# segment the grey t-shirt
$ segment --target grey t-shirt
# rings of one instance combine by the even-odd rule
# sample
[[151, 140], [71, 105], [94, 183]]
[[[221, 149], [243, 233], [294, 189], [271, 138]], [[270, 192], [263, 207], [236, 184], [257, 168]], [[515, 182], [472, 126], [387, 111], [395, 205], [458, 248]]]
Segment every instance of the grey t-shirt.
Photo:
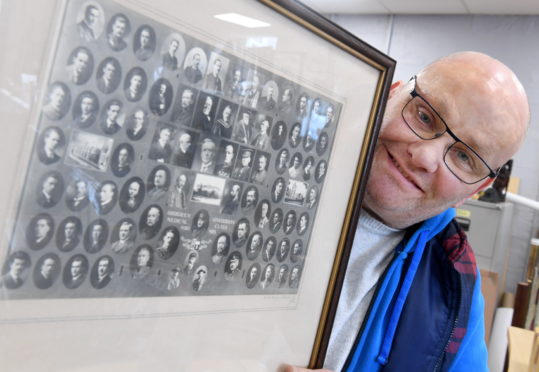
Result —
[[325, 361], [323, 366], [336, 372], [341, 370], [353, 345], [369, 306], [379, 280], [393, 256], [394, 250], [404, 236], [404, 231], [388, 227], [362, 210], [356, 232], [346, 273]]

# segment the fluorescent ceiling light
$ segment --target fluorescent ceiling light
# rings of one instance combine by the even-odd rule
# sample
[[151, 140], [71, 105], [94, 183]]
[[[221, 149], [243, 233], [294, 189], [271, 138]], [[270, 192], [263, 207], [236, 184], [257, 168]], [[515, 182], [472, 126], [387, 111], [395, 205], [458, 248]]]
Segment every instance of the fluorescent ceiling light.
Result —
[[220, 20], [238, 25], [249, 28], [258, 28], [267, 27], [271, 26], [271, 24], [249, 17], [245, 16], [235, 13], [228, 13], [224, 14], [215, 15], [214, 17]]

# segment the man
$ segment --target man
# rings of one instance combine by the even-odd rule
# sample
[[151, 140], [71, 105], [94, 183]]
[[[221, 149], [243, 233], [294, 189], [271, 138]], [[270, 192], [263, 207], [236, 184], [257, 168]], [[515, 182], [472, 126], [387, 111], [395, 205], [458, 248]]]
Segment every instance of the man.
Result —
[[269, 262], [274, 257], [276, 248], [276, 239], [273, 237], [271, 237], [266, 240], [266, 242], [264, 246], [263, 255], [262, 257], [265, 262]]
[[[496, 172], [517, 150], [524, 138], [529, 117], [526, 94], [517, 78], [506, 66], [486, 55], [470, 52], [454, 54], [432, 63], [407, 83], [397, 82], [392, 86], [366, 189], [364, 205], [350, 259], [325, 363], [326, 368], [340, 370], [348, 357], [347, 371], [379, 370], [390, 371], [408, 370], [413, 371], [428, 370], [487, 371], [483, 327], [483, 301], [480, 294], [478, 272], [474, 257], [463, 233], [453, 219], [455, 213], [453, 207], [460, 205], [466, 198], [491, 183]], [[405, 277], [410, 286], [407, 291], [397, 290]], [[373, 297], [378, 281], [386, 288]], [[390, 307], [397, 298], [403, 307]], [[395, 327], [386, 328], [390, 318]], [[409, 262], [415, 262], [415, 269], [410, 269]], [[287, 371], [301, 371], [288, 367]]]
[[107, 235], [105, 231], [106, 227], [105, 226], [105, 221], [97, 221], [90, 226], [85, 238], [85, 248], [88, 253], [95, 253], [101, 250], [105, 244], [107, 239]]
[[167, 290], [170, 291], [179, 288], [181, 284], [180, 277], [181, 272], [181, 268], [177, 267], [171, 270], [168, 280], [167, 286]]
[[68, 91], [66, 86], [62, 83], [55, 83], [51, 86], [50, 90], [47, 103], [43, 107], [43, 112], [49, 119], [54, 120], [60, 120], [65, 114], [70, 100]]
[[296, 116], [297, 118], [300, 122], [308, 116], [307, 105], [308, 101], [308, 97], [306, 94], [302, 94], [299, 98], [296, 105]]
[[279, 105], [279, 111], [285, 114], [289, 113], [291, 111], [293, 103], [292, 100], [293, 100], [293, 96], [291, 88], [285, 88], [283, 91]]
[[43, 183], [40, 191], [37, 197], [37, 203], [41, 206], [45, 208], [49, 208], [53, 206], [58, 202], [59, 198], [59, 194], [58, 190], [59, 186], [59, 175], [54, 174], [50, 174], [50, 175], [46, 177]]
[[242, 258], [240, 251], [233, 251], [229, 256], [226, 261], [224, 271], [224, 275], [226, 280], [232, 280], [236, 278], [239, 274], [241, 270], [241, 266]]
[[266, 91], [266, 95], [264, 96], [263, 94], [262, 98], [259, 103], [259, 107], [267, 111], [270, 111], [274, 109], [276, 105], [276, 102], [274, 96], [274, 86], [272, 85], [267, 85]]
[[241, 69], [238, 68], [233, 70], [232, 78], [226, 90], [226, 95], [230, 98], [236, 100], [238, 99], [241, 93], [242, 88], [241, 85]]
[[176, 176], [176, 183], [171, 193], [167, 202], [167, 206], [174, 208], [181, 209], [186, 209], [187, 193], [186, 187], [187, 183], [187, 176], [183, 173]]
[[151, 91], [150, 98], [149, 106], [152, 113], [158, 116], [162, 116], [168, 111], [172, 98], [172, 88], [167, 80], [163, 79], [159, 79], [153, 86]]
[[149, 154], [149, 158], [157, 161], [161, 163], [168, 163], [172, 154], [172, 149], [170, 145], [170, 141], [172, 136], [172, 129], [168, 127], [162, 127], [159, 131], [158, 138], [151, 146]]
[[134, 240], [133, 231], [134, 224], [130, 221], [125, 221], [121, 223], [118, 232], [118, 240], [112, 243], [111, 248], [114, 253], [121, 254], [130, 251], [134, 248]]
[[64, 285], [69, 289], [75, 289], [79, 287], [83, 282], [86, 276], [87, 271], [88, 263], [85, 257], [81, 255], [78, 255], [73, 258], [70, 265], [67, 265], [64, 274]]
[[30, 246], [35, 249], [40, 249], [44, 247], [50, 240], [52, 236], [53, 232], [53, 223], [51, 218], [47, 215], [38, 215], [35, 221], [28, 234], [28, 242]]
[[251, 81], [245, 82], [245, 89], [243, 93], [243, 103], [244, 105], [252, 108], [256, 108], [258, 101], [260, 97], [260, 78], [256, 70], [253, 74]]
[[294, 211], [290, 211], [286, 214], [285, 219], [284, 231], [286, 234], [290, 234], [294, 229], [296, 224], [296, 214]]
[[324, 129], [325, 128], [329, 128], [333, 123], [335, 119], [334, 108], [332, 105], [329, 105], [326, 110], [325, 121]]
[[213, 103], [213, 99], [211, 96], [207, 95], [204, 100], [202, 108], [196, 114], [193, 120], [192, 126], [196, 129], [199, 129], [208, 132], [212, 132], [213, 126], [213, 109], [212, 111]]
[[250, 124], [251, 112], [249, 111], [243, 111], [241, 114], [241, 118], [236, 124], [233, 129], [232, 138], [233, 139], [244, 144], [249, 144], [252, 134], [252, 129]]
[[126, 132], [128, 137], [132, 140], [136, 141], [142, 138], [146, 132], [147, 120], [147, 116], [146, 112], [142, 109], [137, 109], [132, 115], [129, 122], [129, 127]]
[[278, 121], [272, 130], [271, 141], [271, 145], [274, 150], [276, 150], [282, 147], [286, 139], [286, 124], [282, 121]]
[[249, 232], [249, 225], [248, 220], [244, 218], [239, 221], [238, 222], [236, 226], [235, 230], [233, 233], [233, 241], [237, 248], [243, 246], [247, 240], [247, 239]]
[[102, 123], [101, 122], [101, 127], [104, 133], [109, 135], [114, 134], [121, 128], [121, 126], [118, 121], [119, 116], [122, 105], [119, 100], [113, 99], [106, 105], [105, 110], [105, 117]]
[[297, 265], [293, 267], [290, 274], [289, 283], [289, 287], [292, 288], [297, 288], [299, 284], [300, 272], [300, 267]]
[[8, 263], [8, 272], [0, 278], [0, 288], [14, 289], [18, 288], [23, 285], [24, 281], [23, 274], [24, 270], [29, 266], [30, 262], [27, 254], [21, 251], [17, 251], [12, 254], [9, 258]]
[[201, 239], [206, 233], [208, 229], [210, 221], [209, 213], [205, 210], [200, 210], [194, 215], [191, 226], [191, 232], [193, 237], [197, 239]]
[[210, 90], [216, 92], [222, 92], [222, 81], [219, 75], [220, 71], [222, 67], [222, 63], [221, 59], [217, 58], [213, 64], [212, 71], [206, 76], [204, 85], [205, 89]]
[[98, 200], [99, 206], [98, 210], [99, 214], [106, 214], [110, 212], [114, 206], [116, 199], [116, 185], [110, 181], [106, 181], [101, 187], [98, 193]]
[[149, 273], [152, 265], [151, 260], [152, 253], [150, 247], [145, 245], [145, 246], [140, 247], [136, 256], [135, 266], [132, 273], [132, 279], [142, 279], [146, 277]]
[[128, 73], [128, 81], [124, 85], [125, 91], [125, 95], [128, 101], [133, 102], [140, 100], [144, 92], [146, 84], [146, 79], [145, 74], [143, 70], [137, 67], [132, 70]]
[[310, 209], [311, 209], [316, 205], [318, 193], [318, 189], [316, 186], [312, 186], [314, 187], [311, 187], [308, 194], [306, 206]]
[[231, 104], [226, 104], [221, 113], [221, 117], [216, 121], [213, 127], [212, 132], [216, 136], [229, 139], [232, 134], [232, 128], [233, 130], [231, 119], [233, 115], [233, 110]]
[[207, 267], [203, 265], [202, 264], [195, 272], [195, 273], [192, 284], [193, 290], [196, 292], [202, 290], [205, 284], [206, 279], [208, 271]]
[[262, 150], [268, 150], [270, 142], [269, 130], [270, 126], [270, 122], [268, 118], [264, 116], [260, 123], [259, 131], [256, 135], [251, 142], [251, 146], [252, 145]]
[[190, 168], [192, 164], [195, 151], [194, 150], [194, 146], [192, 146], [192, 135], [184, 131], [178, 138], [177, 146], [172, 158], [173, 164], [186, 168]]
[[93, 287], [97, 289], [101, 289], [108, 285], [112, 279], [113, 265], [111, 257], [107, 256], [103, 256], [98, 260], [96, 265], [94, 271], [91, 276], [91, 283]]
[[256, 284], [258, 281], [260, 274], [260, 266], [258, 263], [254, 263], [250, 268], [246, 277], [246, 284], [249, 289], [253, 288]]
[[166, 260], [170, 258], [176, 251], [178, 246], [179, 240], [179, 233], [176, 227], [169, 226], [162, 232], [159, 240], [156, 246], [156, 253], [159, 258]]
[[201, 162], [199, 172], [204, 173], [210, 174], [213, 172], [215, 152], [215, 148], [216, 146], [214, 141], [208, 138], [207, 138], [202, 141], [200, 156]]
[[154, 237], [158, 232], [161, 226], [162, 218], [162, 213], [160, 209], [156, 206], [152, 206], [147, 210], [145, 217], [144, 214], [141, 216], [140, 229], [141, 236], [145, 239], [150, 239]]
[[245, 193], [241, 204], [244, 214], [248, 214], [250, 212], [255, 208], [258, 201], [258, 194], [257, 190], [255, 186], [252, 186], [248, 187]]
[[277, 203], [281, 201], [284, 195], [284, 187], [285, 185], [283, 177], [279, 177], [275, 182], [273, 187], [272, 190], [271, 196], [273, 203]]
[[174, 116], [173, 121], [178, 123], [184, 126], [189, 126], [191, 119], [193, 115], [194, 107], [194, 97], [195, 95], [193, 89], [189, 88], [185, 88], [181, 95], [180, 105], [179, 109], [175, 112]]
[[133, 212], [138, 209], [143, 200], [144, 195], [142, 190], [143, 186], [139, 180], [135, 179], [129, 183], [127, 190], [127, 194], [125, 196], [121, 195], [120, 200], [120, 207], [125, 213], [129, 213]]
[[253, 260], [258, 256], [260, 249], [262, 246], [262, 236], [260, 232], [256, 232], [251, 236], [250, 241], [246, 248], [246, 254], [248, 259]]
[[80, 37], [87, 42], [94, 41], [97, 37], [97, 32], [96, 28], [97, 22], [100, 16], [100, 12], [98, 8], [94, 5], [91, 4], [86, 6], [84, 13], [84, 17], [77, 25]]
[[77, 221], [72, 217], [65, 222], [63, 232], [58, 234], [57, 243], [58, 249], [63, 252], [67, 252], [72, 250], [78, 245], [80, 240], [79, 236], [80, 232], [80, 227], [77, 227]]
[[289, 239], [285, 238], [280, 242], [276, 257], [278, 261], [278, 262], [282, 262], [287, 258], [290, 247], [290, 244]]
[[52, 254], [47, 254], [42, 260], [41, 264], [37, 266], [34, 275], [34, 282], [37, 288], [42, 289], [46, 289], [52, 286], [56, 278], [56, 275], [59, 264], [57, 255]]
[[120, 51], [124, 49], [127, 45], [123, 38], [128, 32], [129, 27], [129, 23], [126, 17], [122, 13], [114, 16], [110, 23], [110, 27], [109, 32], [107, 36], [107, 41], [110, 47], [115, 51]]
[[222, 163], [217, 164], [215, 170], [215, 174], [222, 177], [230, 177], [232, 173], [235, 156], [235, 150], [233, 144], [226, 144], [224, 154], [224, 158]]
[[178, 67], [178, 60], [176, 56], [176, 53], [179, 47], [179, 41], [175, 39], [172, 39], [169, 43], [168, 49], [166, 53], [163, 54], [162, 61], [163, 67], [164, 67], [170, 70], [176, 70]]
[[59, 128], [52, 127], [46, 129], [43, 136], [43, 144], [38, 149], [38, 157], [42, 163], [47, 165], [52, 164], [58, 161], [61, 157], [58, 153], [59, 148], [63, 142], [62, 135]]
[[256, 184], [263, 185], [265, 181], [267, 176], [268, 157], [269, 156], [265, 154], [261, 154], [258, 156], [257, 163], [257, 169], [254, 170], [253, 173], [251, 177], [251, 182], [255, 183]]
[[238, 208], [240, 203], [240, 199], [241, 187], [239, 184], [234, 184], [230, 187], [230, 191], [228, 195], [226, 195], [223, 201], [223, 207], [220, 213], [227, 214], [231, 214], [235, 213]]
[[113, 162], [111, 166], [113, 174], [118, 177], [123, 177], [129, 173], [131, 169], [130, 165], [132, 160], [132, 151], [130, 151], [130, 145], [126, 144], [122, 144], [117, 151], [117, 155]]
[[276, 281], [278, 284], [279, 288], [282, 288], [286, 283], [288, 275], [288, 266], [285, 264], [284, 264], [280, 266], [277, 279]]
[[200, 69], [201, 55], [197, 52], [195, 52], [192, 57], [191, 61], [191, 65], [187, 66], [184, 70], [184, 75], [185, 77], [190, 83], [195, 84], [201, 80], [203, 75], [202, 76], [202, 71]]
[[217, 265], [217, 264], [221, 264], [224, 258], [228, 254], [230, 243], [229, 236], [225, 233], [221, 233], [215, 240], [212, 252], [213, 253], [211, 258], [213, 263]]
[[244, 149], [241, 156], [241, 160], [239, 164], [237, 164], [232, 175], [235, 178], [244, 181], [249, 181], [249, 176], [251, 169], [251, 164], [253, 151], [249, 149]]
[[121, 68], [119, 64], [116, 60], [112, 58], [108, 58], [103, 63], [102, 61], [100, 71], [98, 74], [96, 83], [99, 90], [104, 93], [108, 94], [114, 91], [117, 87], [120, 81], [119, 77]]
[[284, 173], [284, 171], [288, 169], [288, 163], [289, 153], [288, 149], [284, 149], [279, 152], [279, 154], [276, 163], [276, 167], [275, 167], [278, 174], [280, 174]]
[[90, 77], [93, 64], [93, 59], [91, 55], [89, 50], [83, 47], [79, 47], [74, 51], [73, 56], [70, 63], [67, 67], [67, 73], [69, 81], [75, 84], [80, 85], [85, 83]]
[[83, 92], [80, 97], [80, 108], [77, 113], [74, 117], [75, 124], [81, 128], [86, 128], [93, 124], [96, 120], [97, 116], [96, 114], [98, 110], [97, 106], [97, 98], [94, 93], [88, 92]]
[[155, 38], [153, 30], [148, 26], [141, 26], [139, 32], [138, 45], [135, 45], [135, 56], [140, 60], [144, 61], [150, 58], [154, 52], [155, 44]]
[[167, 185], [168, 179], [168, 172], [163, 168], [159, 168], [154, 172], [153, 182], [153, 186], [149, 189], [148, 193], [148, 197], [149, 197], [151, 201], [157, 201], [161, 199], [166, 195], [168, 187]]
[[272, 215], [270, 221], [270, 229], [272, 233], [275, 233], [281, 228], [283, 220], [283, 214], [282, 209], [278, 208], [272, 212]]

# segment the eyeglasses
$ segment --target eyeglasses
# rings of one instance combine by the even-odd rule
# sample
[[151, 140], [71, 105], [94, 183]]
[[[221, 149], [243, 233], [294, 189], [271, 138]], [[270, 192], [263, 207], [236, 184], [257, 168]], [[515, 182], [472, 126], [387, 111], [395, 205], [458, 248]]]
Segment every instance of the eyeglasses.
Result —
[[449, 128], [445, 122], [435, 109], [416, 91], [417, 83], [417, 77], [415, 76], [410, 80], [414, 80], [414, 89], [410, 92], [411, 98], [409, 102], [403, 107], [402, 116], [408, 127], [420, 138], [424, 140], [432, 140], [442, 136], [444, 133], [448, 133], [455, 141], [452, 145], [448, 147], [444, 154], [443, 160], [448, 169], [462, 182], [468, 184], [474, 184], [488, 177], [491, 178], [496, 178], [497, 171], [492, 170], [476, 151], [459, 139]]

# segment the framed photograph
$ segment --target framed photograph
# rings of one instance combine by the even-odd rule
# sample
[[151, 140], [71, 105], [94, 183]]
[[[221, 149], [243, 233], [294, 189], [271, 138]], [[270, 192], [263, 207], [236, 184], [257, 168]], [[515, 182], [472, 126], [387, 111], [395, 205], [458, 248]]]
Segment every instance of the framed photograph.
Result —
[[[0, 252], [0, 330], [2, 334], [0, 363], [4, 371], [35, 371], [47, 365], [56, 371], [84, 370], [275, 371], [281, 363], [322, 367], [374, 147], [396, 62], [301, 4], [286, 0], [202, 0], [198, 2], [158, 0], [12, 0], [3, 3], [9, 32], [0, 44], [8, 57], [0, 63], [1, 105], [9, 126], [0, 140], [7, 155], [0, 162], [5, 181], [0, 187], [0, 207], [5, 211]], [[32, 358], [22, 358], [20, 350], [30, 351]]]

